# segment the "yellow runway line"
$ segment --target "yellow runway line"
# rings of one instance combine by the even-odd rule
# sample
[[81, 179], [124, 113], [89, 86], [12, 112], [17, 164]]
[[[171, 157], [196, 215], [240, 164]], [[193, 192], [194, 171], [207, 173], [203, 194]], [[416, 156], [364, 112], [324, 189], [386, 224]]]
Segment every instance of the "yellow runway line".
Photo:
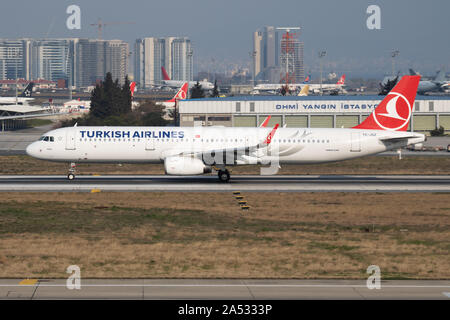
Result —
[[19, 285], [32, 285], [36, 284], [38, 280], [36, 279], [25, 279], [21, 281], [20, 280]]

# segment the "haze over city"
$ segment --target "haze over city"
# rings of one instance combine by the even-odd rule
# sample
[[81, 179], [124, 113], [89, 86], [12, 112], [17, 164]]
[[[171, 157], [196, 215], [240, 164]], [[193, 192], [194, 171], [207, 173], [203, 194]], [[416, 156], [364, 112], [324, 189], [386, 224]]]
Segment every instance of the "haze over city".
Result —
[[[224, 72], [232, 68], [241, 67], [251, 68], [252, 33], [265, 25], [280, 26], [298, 26], [302, 28], [300, 39], [304, 44], [305, 72], [314, 74], [318, 72], [317, 51], [324, 49], [328, 51], [324, 61], [324, 72], [346, 73], [353, 77], [378, 77], [391, 72], [390, 50], [397, 49], [401, 52], [397, 60], [397, 69], [405, 72], [409, 66], [424, 74], [432, 74], [439, 69], [450, 69], [447, 54], [450, 44], [446, 37], [450, 24], [447, 16], [450, 6], [448, 1], [441, 0], [430, 3], [418, 1], [325, 1], [305, 2], [284, 0], [276, 2], [264, 0], [235, 1], [188, 1], [172, 0], [161, 2], [153, 2], [133, 0], [125, 1], [110, 0], [106, 6], [104, 2], [80, 1], [62, 1], [50, 0], [35, 2], [21, 0], [3, 3], [0, 15], [0, 26], [3, 38], [58, 38], [62, 37], [97, 38], [97, 29], [90, 23], [96, 23], [100, 17], [104, 22], [113, 21], [134, 22], [130, 24], [106, 26], [103, 31], [103, 39], [120, 39], [128, 42], [131, 48], [135, 40], [142, 37], [187, 36], [192, 40], [194, 51], [194, 62], [195, 74], [199, 71]], [[68, 30], [66, 26], [67, 16], [66, 9], [71, 3], [81, 7], [81, 30]], [[366, 10], [372, 3], [381, 7], [381, 30], [369, 30], [366, 26], [367, 15]]]

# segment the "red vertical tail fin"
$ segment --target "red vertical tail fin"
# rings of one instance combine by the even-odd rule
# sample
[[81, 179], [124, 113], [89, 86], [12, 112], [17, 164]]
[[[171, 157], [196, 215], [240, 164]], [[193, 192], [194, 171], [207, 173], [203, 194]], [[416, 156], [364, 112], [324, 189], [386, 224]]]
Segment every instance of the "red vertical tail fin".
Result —
[[346, 77], [344, 73], [340, 78], [337, 83], [339, 85], [344, 85], [345, 83], [345, 77]]
[[187, 98], [188, 86], [188, 82], [185, 82], [172, 99], [171, 99], [165, 102], [174, 102], [177, 100], [183, 100]]
[[136, 82], [132, 81], [134, 82], [131, 82], [130, 87], [131, 97], [133, 98], [136, 86]]
[[380, 103], [370, 115], [370, 116], [362, 122], [362, 123], [352, 128], [357, 129], [369, 129], [395, 131], [406, 131], [412, 114], [412, 110], [416, 95], [420, 79], [420, 76], [403, 76], [399, 82], [396, 85]]
[[171, 80], [167, 72], [163, 66], [161, 68], [164, 81], [165, 80]]

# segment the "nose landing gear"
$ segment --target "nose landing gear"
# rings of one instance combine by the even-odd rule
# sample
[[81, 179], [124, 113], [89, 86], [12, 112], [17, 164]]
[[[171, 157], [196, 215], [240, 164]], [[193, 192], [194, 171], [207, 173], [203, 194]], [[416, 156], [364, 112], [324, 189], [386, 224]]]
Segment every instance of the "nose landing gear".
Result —
[[73, 180], [75, 179], [76, 165], [75, 163], [71, 163], [70, 166], [69, 171], [67, 176], [68, 180]]

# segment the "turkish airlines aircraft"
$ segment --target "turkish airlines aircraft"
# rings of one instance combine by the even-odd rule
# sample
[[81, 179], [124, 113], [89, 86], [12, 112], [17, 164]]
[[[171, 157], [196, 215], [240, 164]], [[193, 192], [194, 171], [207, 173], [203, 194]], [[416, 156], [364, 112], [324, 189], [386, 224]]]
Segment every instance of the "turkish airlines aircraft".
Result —
[[[289, 88], [292, 92], [300, 88], [304, 88], [307, 84], [310, 91], [314, 93], [320, 93], [320, 84], [309, 84], [310, 76], [307, 76], [303, 84], [296, 83], [294, 84], [289, 84]], [[345, 86], [345, 74], [343, 74], [337, 82], [336, 84], [322, 84], [322, 88], [323, 92], [331, 92], [335, 91], [339, 92], [343, 91], [343, 87]], [[280, 90], [284, 84], [258, 84], [253, 88], [254, 92], [269, 91]]]
[[[345, 74], [343, 74], [337, 82], [336, 84], [322, 84], [322, 88], [323, 92], [331, 92], [335, 91], [339, 92], [343, 91], [343, 87], [345, 86]], [[320, 93], [320, 84], [309, 84], [309, 89], [314, 93]]]
[[166, 101], [160, 102], [156, 102], [157, 105], [162, 105], [166, 107], [167, 108], [173, 108], [175, 105], [176, 101], [183, 100], [187, 98], [188, 92], [188, 82], [185, 82], [177, 92], [172, 99]]
[[272, 129], [265, 127], [269, 120], [264, 121], [264, 126], [255, 128], [225, 127], [69, 127], [49, 131], [37, 141], [29, 145], [26, 150], [27, 154], [38, 159], [72, 163], [67, 179], [75, 179], [75, 162], [138, 163], [164, 163], [166, 174], [173, 175], [198, 175], [217, 171], [219, 179], [225, 182], [230, 179], [228, 166], [255, 164], [266, 164], [273, 168], [285, 163], [302, 164], [338, 161], [371, 155], [423, 142], [426, 138], [423, 134], [406, 131], [410, 120], [420, 76], [405, 76], [382, 101], [369, 117], [360, 124], [353, 128], [280, 128], [278, 123]]
[[[162, 83], [167, 86], [170, 87], [174, 88], [178, 88], [183, 85], [185, 81], [177, 80], [171, 80], [164, 67], [161, 67], [162, 75], [163, 73], [163, 78]], [[198, 81], [200, 85], [201, 85], [203, 89], [207, 90], [211, 90], [214, 88], [214, 84], [208, 81]], [[188, 84], [189, 87], [193, 87], [197, 82], [197, 81], [189, 81]]]

